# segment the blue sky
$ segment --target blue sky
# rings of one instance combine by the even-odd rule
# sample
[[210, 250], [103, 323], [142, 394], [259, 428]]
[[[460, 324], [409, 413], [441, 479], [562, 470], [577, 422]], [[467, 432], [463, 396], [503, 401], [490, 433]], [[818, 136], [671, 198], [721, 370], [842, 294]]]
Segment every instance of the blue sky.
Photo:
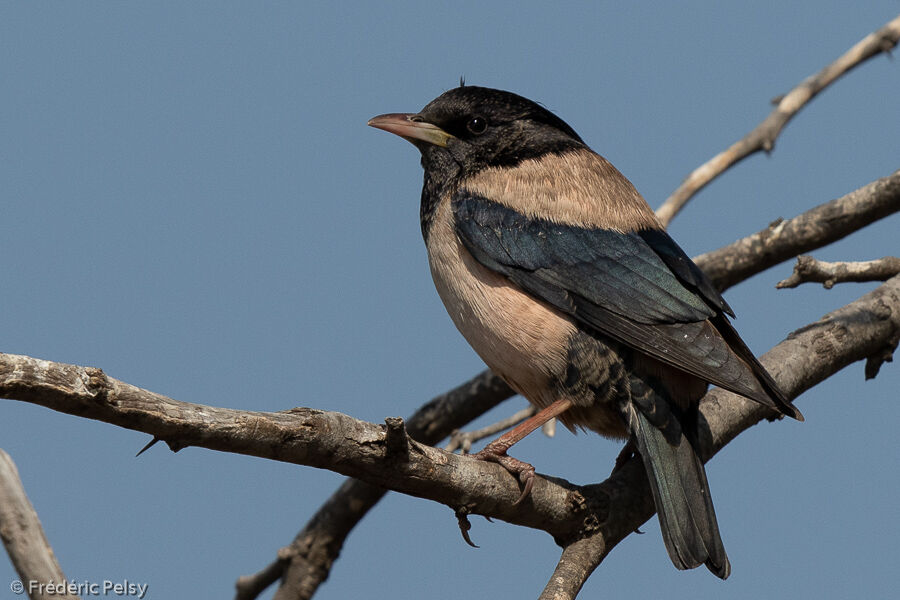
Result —
[[[417, 220], [421, 173], [414, 147], [364, 125], [373, 114], [416, 110], [459, 81], [515, 91], [554, 110], [634, 182], [653, 207], [658, 205], [692, 169], [749, 131], [770, 111], [770, 102], [897, 14], [896, 2], [871, 2], [641, 3], [393, 3], [4, 3], [0, 11], [0, 185], [2, 191], [0, 351], [104, 368], [109, 375], [183, 401], [254, 410], [312, 406], [377, 422], [412, 410], [484, 368], [451, 324], [431, 284]], [[866, 383], [859, 363], [798, 399], [807, 422], [760, 425], [735, 440], [707, 468], [733, 576], [724, 584], [702, 569], [678, 573], [667, 558], [655, 519], [619, 546], [581, 592], [583, 598], [887, 598], [900, 587], [898, 566], [898, 367], [888, 364], [876, 380]], [[134, 459], [148, 436], [17, 402], [1, 403], [0, 444], [12, 456], [66, 574], [77, 581], [128, 580], [148, 584], [151, 598], [230, 597], [236, 577], [266, 566], [342, 480], [329, 472], [193, 448], [172, 454], [163, 444]], [[699, 194], [670, 230], [689, 254], [703, 253], [891, 173], [900, 166], [900, 65], [881, 56], [857, 69], [816, 99], [785, 130], [772, 156], [754, 155]], [[354, 531], [317, 598], [536, 597], [560, 554], [544, 533], [473, 519], [476, 551], [463, 544], [450, 508], [392, 493]], [[738, 315], [735, 325], [759, 353], [792, 331], [874, 288], [873, 284], [774, 290], [792, 267], [782, 264], [725, 294]], [[542, 471], [584, 484], [605, 479], [619, 447], [596, 436], [561, 433], [553, 439], [534, 434], [515, 451]], [[818, 258], [863, 260], [897, 253], [897, 216], [815, 253]], [[16, 577], [8, 562], [0, 561], [0, 590]], [[493, 421], [525, 405], [515, 398], [489, 417]]]

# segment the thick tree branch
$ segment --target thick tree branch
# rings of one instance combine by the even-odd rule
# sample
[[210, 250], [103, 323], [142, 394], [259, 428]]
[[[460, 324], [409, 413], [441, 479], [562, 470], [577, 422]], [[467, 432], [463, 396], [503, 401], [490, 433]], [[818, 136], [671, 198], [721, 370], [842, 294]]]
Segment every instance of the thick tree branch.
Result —
[[47, 539], [36, 512], [27, 496], [12, 458], [0, 448], [0, 536], [13, 565], [19, 576], [22, 587], [20, 592], [13, 588], [16, 582], [9, 583], [14, 593], [26, 593], [31, 600], [41, 600], [50, 599], [77, 600], [77, 596], [66, 594], [54, 594], [55, 588], [48, 594], [46, 589], [32, 584], [60, 583], [66, 581], [64, 574]]
[[[326, 580], [349, 532], [382, 497], [387, 490], [351, 478], [342, 484], [323, 505], [289, 545], [278, 552], [278, 558], [256, 574], [243, 576], [236, 583], [236, 600], [249, 600], [256, 597], [271, 584], [281, 579], [281, 584], [275, 596], [276, 600], [301, 600], [311, 598], [318, 586]], [[504, 381], [487, 370], [454, 389], [433, 399], [411, 416], [407, 423], [407, 431], [412, 439], [431, 445], [435, 444], [455, 430], [485, 413], [514, 394]]]
[[178, 401], [107, 376], [99, 369], [52, 362], [20, 355], [0, 354], [0, 397], [21, 400], [62, 412], [108, 423], [153, 435], [167, 442], [173, 449], [192, 446], [326, 469], [411, 495], [431, 499], [453, 507], [479, 505], [479, 514], [489, 514], [503, 520], [543, 530], [562, 536], [571, 534], [573, 526], [561, 499], [574, 487], [563, 480], [544, 479], [535, 488], [529, 512], [511, 506], [521, 493], [515, 478], [499, 465], [452, 454], [408, 439], [409, 453], [400, 457], [389, 452], [385, 426], [364, 422], [340, 413], [300, 407], [280, 412], [259, 412], [214, 407]]
[[657, 215], [664, 225], [668, 225], [674, 217], [697, 192], [726, 170], [741, 160], [759, 151], [771, 152], [777, 137], [788, 122], [815, 96], [842, 75], [871, 57], [890, 51], [900, 39], [900, 15], [876, 31], [865, 37], [832, 63], [814, 75], [807, 78], [787, 94], [777, 100], [776, 108], [759, 125], [743, 138], [693, 171], [688, 177], [657, 210]]
[[[351, 530], [384, 495], [387, 490], [355, 479], [350, 479], [342, 484], [321, 507], [289, 546], [279, 551], [277, 559], [255, 575], [242, 577], [237, 584], [237, 600], [248, 600], [254, 598], [272, 583], [281, 578], [281, 584], [275, 596], [275, 600], [294, 600], [311, 598], [315, 591], [327, 578], [334, 560], [338, 557], [344, 541]], [[412, 439], [431, 445], [435, 444], [455, 430], [485, 413], [515, 393], [501, 379], [487, 369], [470, 380], [431, 400], [414, 413], [407, 422], [407, 431]]]
[[[179, 402], [111, 378], [97, 370], [2, 353], [0, 357], [0, 395], [45, 406], [55, 410], [111, 423], [157, 436], [178, 448], [191, 445], [324, 468], [364, 479], [371, 483], [518, 524], [547, 531], [564, 547], [583, 539], [567, 556], [566, 573], [581, 570], [586, 576], [595, 566], [573, 564], [574, 556], [591, 556], [588, 547], [602, 556], [654, 513], [641, 463], [632, 459], [613, 477], [599, 485], [578, 486], [549, 476], [538, 476], [531, 497], [522, 505], [512, 506], [521, 491], [514, 477], [498, 465], [467, 459], [409, 440], [409, 453], [402, 457], [389, 455], [384, 428], [337, 413], [301, 408], [275, 413], [232, 410]], [[900, 277], [895, 277], [859, 300], [794, 333], [763, 357], [763, 362], [791, 398], [850, 363], [881, 352], [895, 340], [900, 327]], [[715, 389], [701, 403], [710, 456], [744, 429], [772, 415], [761, 405]]]
[[791, 276], [777, 283], [775, 288], [794, 288], [803, 283], [815, 282], [820, 283], [827, 289], [833, 288], [834, 283], [883, 281], [900, 273], [900, 258], [889, 256], [874, 260], [862, 262], [830, 262], [820, 261], [808, 255], [799, 256]]
[[593, 536], [586, 538], [579, 539], [564, 547], [561, 557], [552, 575], [540, 596], [538, 600], [570, 600], [575, 598], [596, 567], [600, 564], [607, 553], [603, 545], [604, 541], [602, 537]]
[[762, 230], [717, 250], [698, 256], [694, 260], [722, 291], [774, 265], [806, 252], [825, 246], [867, 226], [872, 223], [900, 211], [900, 169], [889, 176], [879, 179], [841, 197], [813, 208], [789, 220], [779, 220]]

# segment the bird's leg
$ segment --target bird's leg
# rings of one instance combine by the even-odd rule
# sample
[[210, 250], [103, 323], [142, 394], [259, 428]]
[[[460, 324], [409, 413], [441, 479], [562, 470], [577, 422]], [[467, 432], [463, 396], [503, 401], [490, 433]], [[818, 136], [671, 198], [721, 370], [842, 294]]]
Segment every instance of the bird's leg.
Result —
[[532, 465], [512, 457], [507, 454], [509, 448], [551, 419], [556, 417], [572, 406], [571, 400], [564, 398], [557, 400], [497, 439], [490, 443], [477, 453], [472, 455], [475, 459], [499, 463], [511, 473], [517, 476], [524, 486], [520, 496], [514, 504], [520, 504], [531, 492], [535, 471]]

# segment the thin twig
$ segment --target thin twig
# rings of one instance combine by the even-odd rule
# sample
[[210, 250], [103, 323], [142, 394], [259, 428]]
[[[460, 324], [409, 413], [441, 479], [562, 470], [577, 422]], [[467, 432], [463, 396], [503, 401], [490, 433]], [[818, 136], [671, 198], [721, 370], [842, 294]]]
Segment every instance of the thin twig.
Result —
[[453, 452], [460, 448], [463, 454], [468, 454], [473, 443], [492, 436], [511, 428], [532, 416], [537, 412], [533, 406], [529, 406], [508, 417], [483, 428], [467, 432], [463, 431], [457, 431], [452, 434], [449, 443], [445, 446], [445, 450]]
[[900, 38], [900, 15], [876, 31], [868, 35], [828, 66], [804, 80], [787, 94], [778, 99], [776, 108], [759, 125], [743, 138], [693, 171], [688, 177], [656, 211], [661, 222], [667, 226], [674, 217], [697, 192], [722, 173], [741, 160], [759, 151], [771, 152], [779, 134], [792, 117], [820, 92], [842, 75], [871, 57], [888, 52], [895, 46]]
[[714, 282], [719, 289], [723, 290], [781, 262], [831, 243], [865, 227], [870, 224], [900, 211], [900, 169], [889, 176], [877, 180], [841, 197], [813, 208], [789, 220], [780, 220], [760, 231], [717, 250], [698, 256], [694, 260]]
[[860, 262], [830, 262], [820, 261], [808, 255], [799, 256], [791, 276], [777, 283], [775, 288], [794, 288], [803, 283], [822, 283], [826, 289], [832, 288], [834, 283], [884, 281], [900, 273], [900, 258], [890, 256], [875, 260]]

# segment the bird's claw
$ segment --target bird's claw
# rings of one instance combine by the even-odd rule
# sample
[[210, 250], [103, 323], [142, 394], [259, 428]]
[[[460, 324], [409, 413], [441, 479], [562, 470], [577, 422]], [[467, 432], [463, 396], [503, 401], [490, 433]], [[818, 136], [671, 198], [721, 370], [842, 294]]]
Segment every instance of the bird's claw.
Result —
[[507, 471], [516, 476], [523, 486], [522, 491], [518, 499], [514, 502], [514, 506], [520, 505], [531, 493], [533, 487], [535, 475], [535, 468], [530, 464], [522, 461], [508, 455], [505, 448], [496, 448], [490, 444], [477, 453], [470, 455], [474, 459], [497, 463], [504, 467]]
[[523, 485], [523, 489], [518, 499], [513, 503], [514, 507], [519, 505], [530, 495], [533, 485], [535, 473], [533, 466], [528, 465], [529, 469], [519, 473], [519, 478]]
[[464, 540], [467, 544], [474, 548], [480, 548], [471, 539], [469, 535], [469, 531], [471, 528], [471, 524], [468, 518], [468, 511], [467, 507], [461, 507], [455, 511], [458, 522], [459, 529]]

